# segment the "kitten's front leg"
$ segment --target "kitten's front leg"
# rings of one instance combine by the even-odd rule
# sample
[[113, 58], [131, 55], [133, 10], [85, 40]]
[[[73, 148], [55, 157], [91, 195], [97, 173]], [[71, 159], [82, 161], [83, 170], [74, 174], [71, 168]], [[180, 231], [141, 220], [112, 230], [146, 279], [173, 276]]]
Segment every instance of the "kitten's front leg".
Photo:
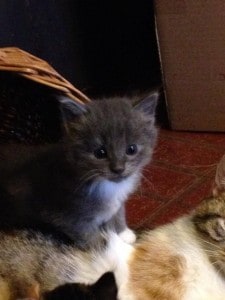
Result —
[[130, 229], [127, 227], [125, 213], [125, 207], [126, 206], [122, 205], [118, 212], [114, 215], [110, 222], [111, 224], [123, 241], [129, 244], [133, 244], [136, 240], [136, 236], [134, 232]]
[[126, 228], [126, 229], [120, 233], [119, 234], [120, 238], [125, 242], [129, 244], [133, 244], [136, 240], [136, 236], [135, 234], [132, 230], [127, 227]]
[[114, 234], [112, 234], [110, 240], [108, 251], [108, 252], [113, 259], [114, 270], [113, 270], [118, 290], [118, 300], [135, 300], [134, 296], [130, 293], [128, 284], [129, 282], [129, 261], [131, 257], [134, 250], [134, 248], [132, 245], [128, 244], [121, 239], [118, 235]]

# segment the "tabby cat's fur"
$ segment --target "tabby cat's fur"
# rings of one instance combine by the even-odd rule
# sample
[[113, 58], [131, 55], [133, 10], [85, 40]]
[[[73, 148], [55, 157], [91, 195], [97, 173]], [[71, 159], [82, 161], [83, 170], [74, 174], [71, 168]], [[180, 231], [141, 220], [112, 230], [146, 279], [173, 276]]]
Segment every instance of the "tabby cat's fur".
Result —
[[72, 283], [81, 283], [87, 285], [94, 284], [105, 272], [114, 272], [116, 277], [116, 281], [119, 286], [122, 279], [120, 276], [120, 270], [123, 266], [125, 261], [123, 253], [127, 253], [132, 247], [123, 241], [116, 233], [110, 231], [102, 232], [98, 241], [95, 241], [95, 246], [89, 250], [83, 251], [74, 246], [59, 242], [52, 236], [28, 230], [18, 230], [20, 231], [0, 232], [0, 300], [14, 300], [26, 298], [39, 299], [43, 299], [44, 295], [49, 292], [62, 285]]
[[224, 187], [225, 173], [225, 157], [223, 157], [217, 169], [216, 182], [213, 196], [205, 200], [189, 215], [180, 218], [174, 222], [147, 232], [143, 234], [135, 246], [131, 254], [127, 255], [129, 271], [123, 286], [120, 290], [120, 300], [221, 300], [225, 299], [225, 191]]

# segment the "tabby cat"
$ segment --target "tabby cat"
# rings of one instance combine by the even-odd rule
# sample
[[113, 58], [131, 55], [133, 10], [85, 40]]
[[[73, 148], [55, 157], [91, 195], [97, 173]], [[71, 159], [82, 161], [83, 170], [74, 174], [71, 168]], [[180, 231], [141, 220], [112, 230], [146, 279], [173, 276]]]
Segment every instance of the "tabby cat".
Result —
[[202, 201], [194, 211], [190, 214], [182, 217], [169, 224], [160, 227], [142, 234], [139, 240], [135, 245], [133, 250], [127, 254], [128, 270], [125, 269], [126, 278], [120, 290], [119, 300], [221, 300], [225, 299], [225, 188], [225, 155], [218, 166], [213, 194], [215, 195]]

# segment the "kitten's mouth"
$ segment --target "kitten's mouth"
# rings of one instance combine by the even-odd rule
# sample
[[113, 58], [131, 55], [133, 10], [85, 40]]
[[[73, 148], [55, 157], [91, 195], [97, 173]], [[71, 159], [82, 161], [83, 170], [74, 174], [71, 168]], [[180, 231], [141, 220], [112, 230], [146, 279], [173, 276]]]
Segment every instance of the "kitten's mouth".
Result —
[[109, 178], [110, 181], [118, 183], [126, 179], [127, 179], [128, 175], [119, 175], [121, 176], [117, 176]]

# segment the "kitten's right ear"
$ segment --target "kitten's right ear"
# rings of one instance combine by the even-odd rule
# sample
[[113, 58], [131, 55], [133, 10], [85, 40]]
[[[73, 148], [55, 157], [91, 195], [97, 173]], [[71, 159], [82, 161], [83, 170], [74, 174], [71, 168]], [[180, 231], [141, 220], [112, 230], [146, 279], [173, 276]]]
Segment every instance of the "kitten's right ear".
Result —
[[221, 192], [225, 192], [225, 154], [221, 159], [217, 167], [216, 173], [214, 186], [213, 190], [213, 194], [214, 196], [218, 196]]
[[57, 98], [60, 103], [60, 107], [62, 114], [64, 120], [69, 121], [70, 121], [79, 116], [87, 112], [86, 105], [82, 103], [75, 102], [75, 101], [67, 97], [63, 96], [58, 96]]
[[159, 94], [158, 92], [153, 92], [153, 93], [143, 99], [134, 105], [134, 108], [137, 110], [141, 111], [145, 114], [149, 116], [154, 116], [155, 114], [156, 107], [158, 102]]

